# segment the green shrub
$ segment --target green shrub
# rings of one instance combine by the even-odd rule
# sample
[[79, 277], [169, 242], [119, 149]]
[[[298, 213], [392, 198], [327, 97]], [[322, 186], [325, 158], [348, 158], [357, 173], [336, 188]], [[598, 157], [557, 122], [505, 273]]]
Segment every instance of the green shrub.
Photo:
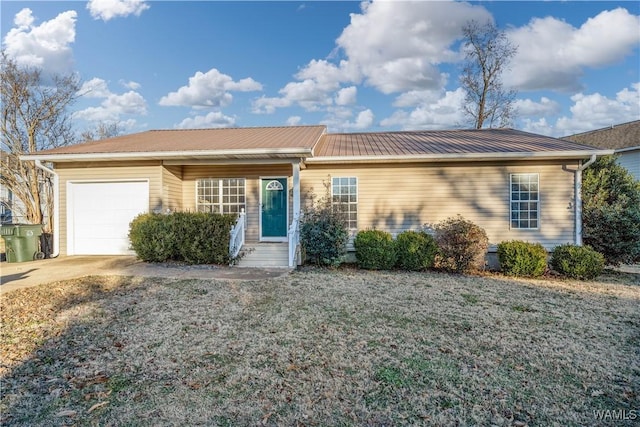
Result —
[[584, 243], [604, 255], [607, 264], [616, 265], [623, 263], [630, 263], [640, 260], [640, 181], [634, 179], [628, 171], [616, 162], [616, 156], [605, 156], [600, 158], [583, 172], [583, 184], [582, 188], [583, 204], [583, 235]]
[[190, 264], [228, 264], [230, 260], [228, 247], [230, 231], [235, 222], [235, 216], [205, 213], [175, 213], [167, 215], [154, 213], [138, 215], [130, 224], [129, 238], [133, 249], [141, 260], [148, 262], [162, 262], [170, 260], [181, 261]]
[[545, 273], [547, 266], [547, 252], [541, 244], [537, 243], [535, 244], [527, 242], [514, 240], [502, 242], [498, 245], [497, 254], [501, 269], [505, 275], [520, 276], [538, 277]]
[[397, 258], [395, 244], [390, 233], [379, 230], [367, 230], [359, 232], [356, 236], [354, 243], [357, 263], [360, 268], [375, 270], [387, 270], [394, 267]]
[[168, 219], [166, 215], [158, 214], [142, 214], [133, 219], [130, 225], [129, 237], [132, 248], [140, 259], [147, 262], [163, 262], [171, 259], [175, 259], [177, 252], [177, 245], [175, 233], [173, 225]]
[[300, 239], [305, 261], [306, 262], [322, 266], [330, 266], [335, 267], [339, 265], [343, 262], [346, 251], [346, 246], [349, 236], [343, 215], [339, 212], [334, 211], [330, 203], [325, 200], [305, 210], [300, 227]]
[[395, 243], [397, 258], [396, 266], [401, 269], [415, 271], [427, 269], [432, 267], [438, 250], [437, 244], [432, 236], [424, 232], [410, 231], [406, 231], [399, 234], [396, 239]]
[[229, 244], [230, 232], [236, 220], [236, 216], [205, 213], [176, 213], [168, 216], [174, 216], [178, 249], [179, 259], [189, 264], [228, 264], [230, 260], [229, 255]]
[[439, 248], [439, 256], [437, 257], [436, 266], [448, 271], [462, 273], [476, 270], [480, 270], [484, 268], [486, 254], [488, 246], [488, 239], [486, 233], [482, 228], [458, 215], [457, 217], [451, 217], [435, 225], [435, 238]]
[[601, 274], [604, 268], [605, 262], [604, 256], [588, 246], [580, 246], [569, 244], [564, 244], [556, 247], [552, 252], [551, 263], [552, 268], [559, 273], [568, 277], [576, 279], [591, 279], [595, 278]]

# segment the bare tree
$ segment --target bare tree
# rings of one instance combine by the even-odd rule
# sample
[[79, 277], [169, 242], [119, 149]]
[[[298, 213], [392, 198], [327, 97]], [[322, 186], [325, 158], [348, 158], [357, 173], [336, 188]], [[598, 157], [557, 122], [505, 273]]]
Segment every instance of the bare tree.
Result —
[[122, 130], [117, 122], [99, 122], [97, 126], [93, 129], [88, 129], [81, 133], [81, 140], [86, 141], [92, 141], [104, 139], [113, 137], [118, 136], [122, 134]]
[[501, 127], [510, 125], [514, 117], [514, 103], [516, 94], [515, 90], [504, 90], [501, 77], [503, 72], [508, 69], [509, 63], [517, 51], [517, 47], [510, 42], [504, 32], [500, 30], [490, 21], [482, 25], [475, 21], [470, 21], [463, 28], [463, 49], [465, 53], [465, 60], [460, 77], [460, 84], [466, 93], [463, 108], [465, 115], [477, 130], [486, 126], [491, 127], [497, 125]]
[[[0, 96], [1, 106], [0, 129], [1, 167], [0, 184], [6, 187], [24, 206], [24, 212], [16, 212], [17, 216], [22, 216], [30, 223], [40, 224], [49, 219], [44, 228], [45, 232], [51, 232], [52, 204], [52, 188], [49, 176], [35, 166], [33, 162], [21, 162], [18, 156], [70, 144], [75, 141], [68, 108], [76, 99], [80, 84], [79, 78], [75, 74], [44, 76], [40, 69], [20, 66], [3, 52], [0, 59]], [[14, 209], [20, 208], [14, 205]]]

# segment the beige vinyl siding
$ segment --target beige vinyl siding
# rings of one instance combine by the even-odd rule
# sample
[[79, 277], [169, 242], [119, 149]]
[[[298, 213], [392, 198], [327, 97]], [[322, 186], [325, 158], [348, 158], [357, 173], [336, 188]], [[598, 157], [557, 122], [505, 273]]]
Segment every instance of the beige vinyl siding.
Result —
[[162, 175], [163, 209], [166, 210], [168, 209], [172, 211], [181, 211], [183, 205], [182, 188], [182, 166], [163, 166], [162, 171]]
[[160, 162], [140, 162], [130, 163], [125, 166], [117, 163], [91, 163], [75, 164], [60, 163], [55, 165], [55, 169], [59, 176], [60, 206], [60, 253], [65, 256], [67, 252], [67, 185], [68, 181], [80, 182], [122, 181], [131, 180], [149, 180], [149, 211], [162, 210], [162, 174]]
[[[247, 241], [259, 241], [259, 231], [260, 177], [290, 177], [292, 173], [292, 164], [278, 164], [270, 165], [250, 164], [248, 165], [211, 165], [183, 166], [182, 198], [183, 210], [196, 211], [196, 180], [202, 178], [245, 178], [246, 234]], [[289, 198], [289, 211], [291, 216], [292, 209], [291, 178], [288, 182]]]
[[[376, 228], [388, 231], [394, 235], [409, 229], [420, 229], [424, 224], [435, 223], [458, 214], [484, 228], [493, 245], [505, 240], [515, 239], [540, 242], [549, 249], [560, 243], [574, 242], [573, 190], [574, 186], [573, 172], [563, 170], [562, 163], [523, 162], [519, 163], [484, 163], [476, 162], [471, 164], [449, 163], [383, 165], [379, 164], [344, 166], [309, 165], [301, 174], [302, 194], [314, 193], [318, 197], [325, 196], [324, 182], [330, 182], [329, 177], [358, 177], [358, 229]], [[538, 173], [540, 181], [540, 227], [536, 230], [518, 230], [510, 228], [509, 211], [510, 192], [509, 177], [511, 173]]]

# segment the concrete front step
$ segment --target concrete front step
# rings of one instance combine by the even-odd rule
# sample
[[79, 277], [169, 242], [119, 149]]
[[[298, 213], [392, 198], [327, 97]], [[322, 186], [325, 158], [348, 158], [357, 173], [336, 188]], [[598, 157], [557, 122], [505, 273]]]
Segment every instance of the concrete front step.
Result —
[[288, 268], [288, 243], [249, 242], [244, 245], [239, 253], [243, 255], [235, 266], [239, 267], [277, 267]]

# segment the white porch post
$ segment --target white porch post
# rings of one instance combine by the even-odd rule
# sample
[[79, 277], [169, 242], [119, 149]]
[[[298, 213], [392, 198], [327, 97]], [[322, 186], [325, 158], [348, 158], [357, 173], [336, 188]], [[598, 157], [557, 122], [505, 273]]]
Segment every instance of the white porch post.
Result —
[[300, 217], [301, 202], [300, 197], [300, 161], [298, 160], [293, 162], [292, 163], [293, 187], [293, 220], [298, 220]]
[[292, 221], [288, 231], [288, 245], [289, 249], [288, 254], [289, 268], [295, 268], [297, 261], [297, 252], [299, 241], [299, 225], [301, 201], [300, 200], [300, 160], [292, 161], [293, 198], [293, 212]]

